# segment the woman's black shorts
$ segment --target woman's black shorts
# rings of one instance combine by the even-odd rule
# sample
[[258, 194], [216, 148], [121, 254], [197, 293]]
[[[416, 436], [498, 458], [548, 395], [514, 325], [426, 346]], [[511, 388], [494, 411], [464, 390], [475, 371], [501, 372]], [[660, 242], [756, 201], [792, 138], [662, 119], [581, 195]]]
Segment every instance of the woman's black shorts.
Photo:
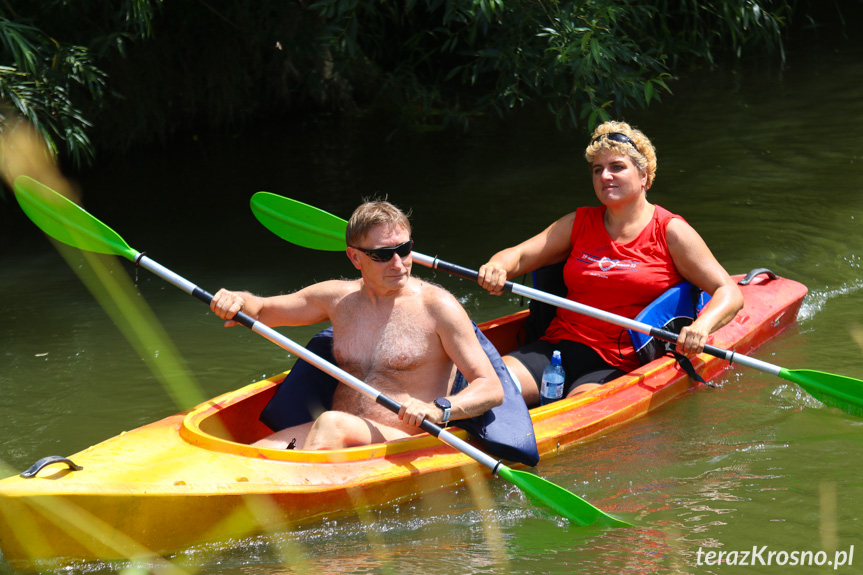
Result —
[[564, 397], [568, 394], [571, 389], [585, 383], [597, 383], [602, 384], [627, 373], [605, 362], [595, 350], [583, 343], [564, 340], [554, 344], [544, 340], [538, 340], [508, 354], [519, 360], [532, 375], [538, 388], [541, 388], [542, 374], [546, 366], [550, 364], [553, 351], [557, 350], [561, 351], [561, 358], [566, 377], [566, 383]]

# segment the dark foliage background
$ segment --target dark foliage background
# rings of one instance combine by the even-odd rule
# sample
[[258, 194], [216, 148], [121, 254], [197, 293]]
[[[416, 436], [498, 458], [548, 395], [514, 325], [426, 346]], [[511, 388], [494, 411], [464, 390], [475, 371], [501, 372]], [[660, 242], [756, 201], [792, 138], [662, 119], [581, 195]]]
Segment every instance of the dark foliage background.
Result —
[[315, 114], [378, 114], [395, 129], [426, 130], [456, 125], [467, 129], [473, 120], [488, 114], [504, 115], [524, 106], [544, 106], [562, 127], [585, 129], [634, 107], [643, 107], [672, 94], [674, 77], [696, 67], [730, 66], [756, 58], [781, 69], [789, 45], [819, 38], [840, 42], [863, 12], [863, 0], [659, 0], [648, 3], [632, 0], [406, 0], [394, 3], [374, 0], [172, 0], [121, 0], [1, 0], [0, 5], [0, 116], [5, 131], [19, 118], [27, 118], [56, 153], [79, 166], [91, 165], [97, 152], [124, 152], [137, 145], [156, 143], [205, 130], [236, 130], [266, 118]]

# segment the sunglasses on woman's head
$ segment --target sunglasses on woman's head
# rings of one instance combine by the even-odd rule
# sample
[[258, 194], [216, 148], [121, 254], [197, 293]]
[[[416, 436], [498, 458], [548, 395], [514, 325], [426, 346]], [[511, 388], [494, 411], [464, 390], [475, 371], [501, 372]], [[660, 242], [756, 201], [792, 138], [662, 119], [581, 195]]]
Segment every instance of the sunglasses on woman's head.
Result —
[[612, 141], [616, 142], [631, 145], [640, 155], [641, 152], [636, 145], [632, 139], [628, 136], [621, 133], [614, 132], [602, 134], [598, 136], [592, 140], [591, 144], [595, 143], [604, 137]]
[[353, 248], [366, 254], [372, 261], [379, 262], [388, 262], [397, 254], [402, 258], [408, 257], [412, 250], [413, 240], [411, 239], [403, 243], [394, 247], [380, 248], [370, 250], [352, 246]]

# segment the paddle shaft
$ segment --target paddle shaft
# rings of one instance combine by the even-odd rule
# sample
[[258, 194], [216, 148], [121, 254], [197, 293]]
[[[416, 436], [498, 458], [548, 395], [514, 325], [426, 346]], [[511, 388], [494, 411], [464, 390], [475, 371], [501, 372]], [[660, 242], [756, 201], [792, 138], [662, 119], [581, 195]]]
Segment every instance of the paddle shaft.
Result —
[[[341, 250], [346, 248], [345, 233], [347, 222], [339, 217], [304, 203], [266, 192], [255, 193], [250, 202], [253, 213], [260, 222], [278, 236], [295, 244], [314, 249]], [[507, 281], [504, 290], [632, 330], [672, 343], [677, 343], [678, 334], [529, 287]], [[789, 370], [731, 351], [706, 344], [704, 352], [730, 362], [734, 362], [775, 375], [788, 378]], [[460, 277], [475, 281], [479, 278], [476, 271], [413, 251], [412, 256], [417, 263], [433, 269], [439, 269]]]
[[[397, 414], [401, 408], [401, 404], [390, 398], [361, 380], [295, 342], [263, 323], [240, 311], [232, 320], [247, 327], [340, 381], [371, 398], [377, 403]], [[431, 421], [423, 420], [420, 428], [487, 467], [496, 475], [503, 465], [502, 463]], [[209, 306], [214, 296], [143, 254], [138, 254], [135, 260], [136, 264], [195, 297]]]
[[[346, 246], [344, 238], [347, 224], [345, 220], [304, 203], [266, 192], [255, 193], [250, 202], [253, 213], [263, 225], [280, 237], [295, 244], [314, 249], [335, 250], [344, 250]], [[730, 362], [735, 362], [796, 383], [822, 401], [863, 417], [863, 381], [854, 378], [809, 370], [790, 370], [731, 351], [709, 345], [704, 348], [704, 352]], [[678, 334], [587, 306], [583, 304], [507, 281], [505, 290], [636, 331], [673, 343], [677, 342]], [[436, 269], [440, 269], [476, 282], [478, 272], [413, 252], [414, 259], [420, 264]]]
[[[658, 338], [671, 343], [677, 343], [678, 334], [628, 318], [592, 307], [530, 287], [507, 281], [504, 290], [613, 324]], [[705, 344], [704, 352], [722, 359], [766, 372], [773, 375], [780, 375], [781, 367], [732, 351]], [[462, 278], [477, 281], [479, 275], [477, 271], [444, 261], [416, 252], [412, 252], [413, 261], [432, 269], [439, 269]]]

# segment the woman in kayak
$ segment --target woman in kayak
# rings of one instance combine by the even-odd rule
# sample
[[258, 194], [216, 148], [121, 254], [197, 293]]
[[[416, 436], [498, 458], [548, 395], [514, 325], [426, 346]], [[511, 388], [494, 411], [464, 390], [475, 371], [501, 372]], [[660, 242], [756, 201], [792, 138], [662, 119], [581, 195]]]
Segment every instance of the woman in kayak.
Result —
[[[731, 321], [743, 305], [743, 296], [735, 282], [715, 258], [701, 237], [684, 219], [647, 200], [646, 193], [654, 181], [657, 165], [655, 149], [647, 136], [623, 122], [606, 122], [596, 128], [584, 153], [592, 173], [593, 186], [601, 206], [581, 207], [557, 220], [540, 233], [515, 246], [496, 253], [479, 270], [478, 283], [494, 295], [501, 294], [507, 279], [564, 261], [563, 275], [568, 299], [631, 318], [668, 289], [687, 280], [713, 297], [696, 320], [681, 330], [675, 348], [684, 355], [701, 353], [710, 333]], [[632, 345], [616, 325], [559, 308], [542, 337], [503, 358], [511, 372], [520, 382], [527, 405], [538, 404], [542, 373], [555, 350], [560, 350], [566, 375], [565, 397], [586, 391], [640, 366]]]

